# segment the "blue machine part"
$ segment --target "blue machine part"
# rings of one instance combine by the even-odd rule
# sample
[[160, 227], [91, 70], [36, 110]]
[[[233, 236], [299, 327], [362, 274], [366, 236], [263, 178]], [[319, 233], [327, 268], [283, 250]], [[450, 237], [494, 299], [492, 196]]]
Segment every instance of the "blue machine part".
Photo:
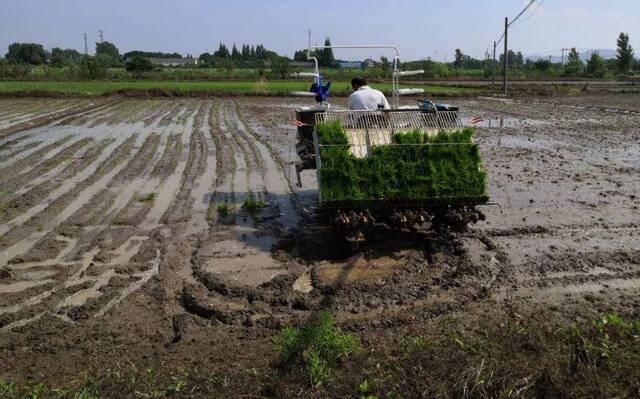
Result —
[[448, 105], [450, 104], [437, 104], [427, 99], [423, 99], [425, 100], [420, 100], [418, 101], [420, 108], [424, 109], [426, 111], [430, 111], [434, 108], [434, 106], [437, 111], [458, 111], [459, 107]]
[[315, 100], [320, 103], [327, 101], [330, 95], [331, 80], [324, 85], [323, 84], [323, 78], [320, 74], [317, 81], [312, 84], [310, 91], [316, 94]]

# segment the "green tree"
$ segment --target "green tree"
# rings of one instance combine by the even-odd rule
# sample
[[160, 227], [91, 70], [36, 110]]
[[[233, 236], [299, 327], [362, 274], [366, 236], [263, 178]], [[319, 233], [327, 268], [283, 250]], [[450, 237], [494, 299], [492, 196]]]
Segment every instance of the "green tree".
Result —
[[532, 66], [535, 70], [542, 72], [546, 72], [551, 69], [552, 64], [549, 60], [545, 59], [540, 59], [536, 61], [535, 61]]
[[84, 56], [77, 51], [73, 49], [62, 49], [57, 47], [52, 49], [49, 62], [51, 66], [57, 67], [61, 67], [66, 65], [75, 64], [79, 63]]
[[146, 72], [152, 71], [154, 68], [153, 63], [149, 59], [137, 56], [132, 58], [125, 63], [125, 69], [130, 72], [134, 73], [134, 75], [139, 75]]
[[586, 70], [587, 75], [591, 77], [600, 78], [605, 77], [607, 68], [606, 69], [606, 64], [604, 59], [600, 56], [598, 52], [593, 52], [590, 58], [587, 63]]
[[523, 68], [524, 66], [524, 59], [523, 55], [521, 51], [519, 51], [516, 53], [515, 62], [515, 67], [519, 69]]
[[[518, 66], [518, 57], [516, 53], [512, 50], [508, 50], [507, 54], [508, 66], [510, 68], [517, 68]], [[500, 55], [499, 60], [499, 65], [502, 66], [504, 62], [504, 53]]]
[[5, 59], [19, 63], [23, 63], [37, 65], [45, 63], [47, 59], [47, 55], [42, 45], [35, 43], [14, 43], [9, 46], [7, 54], [5, 55]]
[[126, 53], [122, 55], [122, 58], [127, 60], [137, 56], [137, 57], [150, 58], [182, 58], [181, 54], [176, 52], [172, 53], [156, 52], [142, 51], [138, 50], [134, 50]]
[[289, 72], [289, 60], [285, 57], [278, 57], [274, 59], [273, 58], [271, 66], [273, 72], [280, 78], [284, 79], [288, 76]]
[[106, 72], [112, 61], [111, 57], [105, 54], [99, 54], [95, 56], [88, 56], [83, 59], [81, 63], [81, 74], [84, 78], [89, 79], [101, 79], [106, 76]]
[[199, 63], [199, 65], [208, 67], [212, 67], [214, 63], [214, 59], [213, 55], [207, 52], [205, 52], [198, 57]]
[[237, 60], [241, 57], [239, 52], [237, 48], [235, 43], [234, 42], [232, 48], [231, 57], [232, 59]]
[[453, 63], [453, 66], [458, 69], [463, 68], [464, 64], [465, 56], [461, 50], [462, 49], [455, 49], [455, 59]]
[[582, 74], [583, 69], [584, 65], [582, 60], [578, 52], [575, 47], [570, 50], [568, 56], [567, 63], [565, 67], [564, 74], [566, 76], [577, 76]]
[[306, 49], [304, 50], [299, 50], [295, 51], [293, 59], [295, 61], [307, 61], [307, 51]]
[[616, 63], [619, 73], [625, 74], [629, 73], [632, 68], [634, 61], [634, 52], [632, 47], [631, 47], [629, 35], [621, 32], [617, 40], [617, 52]]
[[430, 78], [445, 78], [449, 76], [449, 69], [447, 64], [436, 62], [429, 59], [424, 62], [423, 67], [425, 71], [425, 77]]
[[230, 53], [226, 46], [222, 43], [220, 43], [219, 48], [216, 52], [214, 52], [213, 56], [217, 58], [224, 58], [222, 59], [230, 58]]
[[380, 60], [381, 66], [384, 71], [388, 71], [391, 67], [391, 63], [390, 61], [387, 57], [383, 56], [381, 56]]
[[[325, 48], [320, 51], [318, 57], [317, 55], [319, 66], [324, 67], [336, 67], [337, 63], [334, 57], [333, 50], [332, 48]], [[324, 44], [326, 46], [331, 46], [331, 40], [327, 37]]]
[[110, 66], [120, 63], [121, 59], [119, 51], [117, 47], [113, 43], [106, 41], [100, 43], [96, 43], [96, 56], [101, 55], [107, 56], [110, 60], [109, 65]]

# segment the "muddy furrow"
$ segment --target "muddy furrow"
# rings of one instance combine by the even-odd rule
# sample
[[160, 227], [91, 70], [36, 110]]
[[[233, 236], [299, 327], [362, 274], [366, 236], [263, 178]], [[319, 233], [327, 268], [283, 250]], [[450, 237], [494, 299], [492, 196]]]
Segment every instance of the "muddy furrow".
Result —
[[23, 254], [51, 230], [59, 225], [85, 204], [91, 200], [92, 194], [106, 185], [120, 169], [120, 165], [132, 154], [137, 135], [133, 135], [116, 148], [95, 170], [90, 176], [74, 185], [71, 189], [53, 201], [45, 208], [21, 225], [13, 228], [0, 238], [0, 264], [6, 264], [10, 259]]
[[251, 170], [261, 174], [265, 173], [265, 168], [264, 161], [253, 144], [252, 139], [246, 136], [245, 132], [241, 131], [238, 125], [238, 120], [233, 101], [229, 101], [226, 103], [225, 118], [226, 129], [231, 133], [232, 138], [234, 139], [241, 150], [247, 161], [247, 164]]
[[28, 120], [24, 122], [4, 129], [0, 129], [0, 140], [21, 132], [26, 131], [45, 126], [63, 123], [66, 119], [77, 117], [75, 116], [89, 114], [111, 106], [119, 100], [115, 100], [115, 101], [91, 103], [77, 107], [72, 107], [68, 110], [64, 112], [56, 112], [43, 116]]
[[[5, 201], [9, 199], [12, 194], [34, 181], [40, 177], [45, 176], [54, 169], [64, 164], [72, 162], [77, 153], [94, 140], [91, 138], [83, 138], [71, 144], [50, 158], [46, 159], [35, 167], [28, 171], [19, 175], [12, 179], [3, 183], [2, 189], [3, 191], [0, 195], [0, 207], [7, 206], [11, 207], [11, 204], [5, 205]], [[49, 176], [51, 179], [53, 176]]]
[[[151, 198], [146, 195], [159, 191], [158, 197], [166, 197], [166, 191], [170, 194], [174, 186], [167, 183], [175, 173], [168, 180], [162, 176], [145, 178], [136, 177], [133, 184], [137, 189], [126, 206], [122, 207], [115, 217], [109, 216], [100, 222], [104, 228], [90, 229], [88, 233], [84, 233], [73, 252], [89, 254], [93, 254], [92, 260], [96, 263], [94, 275], [99, 276], [95, 281], [95, 285], [56, 305], [56, 309], [63, 311], [73, 320], [102, 315], [133, 292], [139, 289], [152, 277], [158, 273], [160, 262], [160, 244], [156, 239], [148, 239], [149, 229], [154, 229], [158, 212], [167, 213], [166, 199]], [[194, 169], [193, 155], [190, 153], [183, 167], [177, 166], [183, 179], [177, 197], [179, 201], [185, 188], [185, 181], [189, 181], [188, 172]], [[184, 123], [192, 128], [193, 134], [189, 142], [189, 136], [185, 140], [190, 143], [189, 148], [198, 141], [197, 135], [202, 133], [197, 131], [203, 108], [196, 115], [194, 123]], [[156, 169], [157, 165], [165, 155], [165, 151], [159, 151], [157, 158], [156, 167], [147, 166], [142, 174], [146, 176]], [[124, 192], [118, 196], [115, 205], [109, 215], [113, 215], [118, 207], [117, 203], [122, 201], [125, 196]], [[171, 173], [171, 170], [164, 169], [163, 174]], [[197, 147], [192, 150], [195, 155], [198, 151]], [[79, 259], [86, 259], [88, 255], [83, 255]], [[94, 238], [85, 241], [85, 236]]]
[[90, 128], [92, 128], [101, 125], [112, 125], [117, 124], [127, 116], [135, 112], [143, 105], [139, 102], [123, 101], [110, 108], [106, 112], [99, 115], [88, 115], [84, 123]]
[[[46, 200], [51, 200], [55, 199], [55, 191], [61, 187], [64, 183], [73, 178], [78, 174], [92, 165], [107, 146], [113, 143], [114, 139], [104, 139], [88, 149], [81, 157], [65, 166], [60, 173], [50, 177], [22, 193], [17, 197], [11, 199], [0, 211], [0, 223], [9, 223], [12, 225], [20, 224], [33, 215], [33, 212], [26, 212], [39, 205], [46, 204]], [[19, 215], [23, 216], [18, 220], [14, 220]], [[3, 234], [7, 231], [0, 229]]]
[[229, 280], [234, 285], [239, 287], [259, 285], [283, 272], [283, 267], [271, 255], [270, 250], [277, 240], [270, 230], [271, 222], [279, 211], [268, 203], [266, 209], [250, 214], [242, 206], [246, 198], [265, 199], [266, 183], [264, 179], [268, 172], [258, 148], [244, 130], [236, 115], [232, 104], [227, 103], [219, 111], [220, 119], [219, 123], [220, 133], [217, 138], [220, 153], [232, 151], [234, 158], [232, 173], [222, 172], [224, 179], [219, 179], [215, 189], [214, 197], [217, 204], [225, 203], [232, 214], [228, 216], [217, 213], [207, 234], [200, 238], [191, 259], [192, 273], [207, 289], [213, 281]]
[[[223, 116], [224, 122], [225, 133], [232, 139], [235, 146], [235, 150], [243, 159], [244, 168], [240, 167], [239, 169], [245, 172], [246, 182], [242, 182], [243, 178], [237, 173], [234, 176], [234, 194], [237, 204], [241, 204], [246, 198], [263, 199], [265, 185], [263, 177], [265, 172], [264, 165], [255, 148], [252, 144], [242, 133], [238, 128], [237, 121], [233, 114], [233, 106], [230, 100], [226, 105]], [[238, 165], [243, 165], [239, 162]]]
[[204, 131], [204, 121], [209, 111], [205, 104], [201, 104], [195, 116], [192, 135], [189, 147], [189, 153], [185, 170], [183, 174], [178, 193], [172, 204], [162, 218], [161, 223], [168, 224], [186, 222], [189, 220], [193, 203], [193, 199], [191, 193], [198, 178], [203, 174], [206, 167], [206, 156], [208, 152], [207, 143]]
[[251, 143], [257, 153], [259, 153], [264, 165], [263, 177], [265, 184], [265, 191], [267, 198], [277, 209], [279, 216], [277, 220], [281, 225], [287, 228], [292, 228], [297, 227], [299, 220], [298, 208], [295, 203], [290, 181], [286, 178], [282, 165], [277, 159], [273, 151], [264, 140], [263, 141], [250, 125], [246, 124], [237, 113], [233, 113], [236, 119], [236, 125], [244, 137], [252, 138]]
[[[154, 199], [153, 205], [140, 226], [142, 228], [146, 230], [153, 230], [161, 225], [161, 220], [172, 205], [180, 189], [182, 177], [185, 172], [187, 165], [191, 140], [194, 127], [194, 117], [192, 112], [184, 125], [180, 126], [181, 133], [177, 137], [178, 144], [176, 165], [171, 170], [165, 169], [165, 176], [157, 177], [159, 183], [156, 189], [157, 194]], [[171, 125], [166, 128], [172, 130]]]
[[[26, 252], [27, 244], [22, 247], [25, 258], [17, 257], [13, 260], [20, 263], [15, 270], [26, 270], [36, 268], [44, 271], [51, 270], [55, 276], [51, 282], [51, 276], [41, 284], [32, 288], [24, 287], [15, 294], [22, 301], [12, 300], [12, 306], [0, 308], [0, 327], [8, 322], [8, 328], [35, 320], [36, 316], [52, 312], [67, 320], [83, 318], [82, 312], [86, 312], [85, 303], [89, 301], [93, 305], [114, 299], [118, 294], [117, 290], [103, 296], [101, 291], [120, 286], [117, 268], [129, 264], [129, 260], [135, 255], [146, 237], [136, 237], [134, 230], [103, 229], [98, 238], [100, 244], [77, 259], [65, 260], [73, 257], [73, 251], [82, 236], [78, 228], [68, 227], [65, 221], [69, 219], [72, 211], [81, 209], [89, 198], [86, 194], [94, 191], [101, 186], [106, 187], [114, 178], [123, 161], [131, 155], [137, 137], [132, 136], [109, 155], [108, 159], [99, 166], [97, 174], [93, 174], [89, 180], [94, 182], [93, 187], [85, 187], [82, 202], [78, 199], [64, 211], [57, 221], [62, 223], [56, 228], [49, 231], [30, 251]], [[122, 276], [126, 280], [136, 282], [146, 277], [149, 267], [145, 265], [134, 266], [141, 272], [131, 276]], [[101, 266], [106, 261], [113, 262], [113, 267]], [[128, 265], [125, 270], [134, 270], [133, 265]], [[13, 271], [14, 276], [20, 274]]]
[[153, 100], [145, 100], [143, 101], [138, 101], [129, 108], [127, 113], [123, 113], [118, 117], [113, 119], [110, 123], [111, 125], [120, 124], [134, 124], [144, 120], [147, 118], [150, 112], [153, 112], [155, 101]]
[[[140, 148], [124, 167], [107, 185], [105, 190], [92, 198], [87, 205], [79, 210], [75, 217], [82, 218], [80, 215], [88, 213], [92, 215], [87, 218], [92, 224], [82, 226], [89, 228], [81, 230], [81, 234], [73, 237], [80, 239], [68, 257], [75, 260], [79, 260], [92, 249], [99, 246], [99, 242], [105, 234], [110, 234], [110, 226], [121, 212], [127, 208], [128, 204], [137, 199], [136, 194], [146, 181], [145, 177], [149, 172], [158, 156], [160, 136], [156, 134], [150, 134], [144, 141]], [[111, 204], [108, 208], [102, 206], [97, 210], [90, 206], [101, 201]]]
[[208, 222], [211, 214], [212, 200], [212, 194], [216, 188], [217, 164], [218, 150], [213, 139], [212, 128], [215, 124], [210, 121], [216, 118], [217, 102], [207, 104], [209, 109], [206, 121], [202, 127], [205, 153], [203, 154], [201, 163], [203, 164], [204, 171], [198, 179], [192, 192], [192, 196], [194, 203], [191, 214], [191, 230], [197, 234], [208, 231], [209, 227]]
[[23, 136], [10, 140], [9, 140], [1, 144], [0, 145], [0, 152], [2, 152], [10, 150], [19, 145], [20, 143], [28, 138], [27, 136]]
[[175, 168], [182, 152], [182, 144], [179, 134], [171, 134], [167, 139], [162, 157], [151, 172], [151, 177], [158, 177], [164, 180], [169, 177]]
[[229, 203], [233, 211], [239, 209], [246, 196], [250, 192], [249, 177], [250, 173], [246, 154], [242, 151], [237, 142], [233, 137], [233, 133], [229, 130], [228, 125], [227, 116], [225, 110], [225, 103], [223, 103], [219, 109], [219, 115], [220, 139], [224, 148], [226, 147], [228, 152], [233, 158], [233, 168], [228, 178], [223, 183], [218, 185], [216, 195], [218, 203]]
[[210, 123], [211, 135], [215, 145], [218, 150], [217, 165], [217, 184], [219, 187], [223, 182], [232, 180], [232, 175], [237, 167], [236, 157], [234, 153], [234, 145], [223, 127], [223, 114], [222, 103], [216, 102], [217, 107], [213, 111], [209, 123]]
[[159, 122], [164, 115], [171, 114], [176, 107], [175, 103], [168, 101], [160, 101], [161, 105], [157, 107], [157, 108], [154, 112], [147, 116], [143, 120], [144, 126], [147, 127], [155, 124]]
[[0, 164], [4, 163], [8, 160], [13, 159], [18, 159], [18, 156], [24, 152], [28, 151], [42, 144], [42, 141], [31, 141], [11, 151], [9, 151], [4, 155], [0, 155]]
[[29, 155], [23, 158], [18, 159], [12, 163], [0, 169], [0, 187], [3, 186], [18, 176], [22, 173], [25, 173], [30, 170], [42, 161], [47, 159], [47, 155], [62, 148], [61, 146], [71, 139], [74, 136], [68, 135], [33, 152]]

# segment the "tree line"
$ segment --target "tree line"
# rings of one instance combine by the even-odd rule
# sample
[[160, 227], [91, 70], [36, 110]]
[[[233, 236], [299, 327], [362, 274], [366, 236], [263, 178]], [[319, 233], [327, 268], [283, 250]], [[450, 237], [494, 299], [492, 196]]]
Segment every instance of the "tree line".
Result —
[[[13, 43], [9, 47], [4, 60], [0, 60], [0, 66], [30, 66], [45, 65], [56, 68], [67, 67], [73, 69], [78, 77], [94, 79], [104, 78], [109, 68], [123, 68], [134, 74], [141, 74], [156, 69], [149, 58], [183, 58], [181, 53], [152, 52], [135, 50], [121, 54], [116, 45], [107, 41], [95, 43], [95, 56], [84, 55], [73, 49], [54, 48], [47, 52], [42, 45], [37, 43]], [[570, 49], [565, 63], [554, 63], [549, 59], [526, 59], [520, 51], [509, 50], [506, 55], [511, 73], [530, 75], [578, 77], [583, 76], [600, 78], [613, 73], [628, 74], [635, 69], [640, 69], [640, 65], [635, 59], [629, 35], [621, 32], [617, 40], [617, 55], [615, 59], [605, 59], [596, 52], [592, 53], [589, 59], [585, 63], [576, 48]], [[221, 42], [213, 53], [206, 52], [198, 56], [198, 67], [203, 68], [218, 68], [230, 71], [234, 69], [252, 68], [257, 70], [259, 76], [264, 76], [267, 70], [282, 78], [286, 78], [290, 71], [290, 59], [266, 48], [263, 44], [253, 45], [243, 43], [240, 47], [234, 43], [230, 48]], [[466, 54], [460, 49], [454, 49], [454, 62], [448, 63], [437, 62], [430, 59], [404, 62], [404, 67], [411, 69], [424, 69], [426, 78], [445, 78], [454, 75], [460, 76], [489, 77], [493, 74], [494, 62], [488, 56], [484, 60], [476, 59]], [[334, 58], [333, 49], [327, 48], [313, 51], [310, 56], [316, 57], [320, 66], [324, 68], [340, 68], [340, 62]], [[374, 64], [374, 69], [379, 70], [382, 77], [388, 77], [392, 64], [385, 56]], [[307, 61], [307, 48], [294, 52], [293, 61]], [[500, 75], [505, 55], [500, 54], [495, 66], [497, 75]], [[2, 73], [8, 68], [1, 68], [0, 77], [6, 77], [12, 74]], [[327, 37], [324, 42], [325, 46], [330, 46], [332, 41]]]
[[[635, 58], [629, 35], [621, 32], [617, 40], [616, 59], [605, 59], [596, 51], [592, 52], [585, 64], [576, 47], [569, 49], [566, 62], [554, 63], [549, 59], [540, 58], [536, 59], [525, 58], [520, 51], [508, 50], [507, 55], [507, 62], [510, 70], [534, 71], [543, 74], [556, 75], [568, 77], [578, 77], [582, 76], [600, 78], [605, 77], [608, 72], [624, 75], [640, 69], [640, 64]], [[482, 70], [485, 77], [491, 76], [494, 66], [500, 76], [505, 57], [504, 53], [500, 54], [495, 66], [488, 54], [485, 60], [475, 59], [463, 53], [461, 49], [455, 49], [455, 59], [451, 65], [456, 71], [465, 70]]]

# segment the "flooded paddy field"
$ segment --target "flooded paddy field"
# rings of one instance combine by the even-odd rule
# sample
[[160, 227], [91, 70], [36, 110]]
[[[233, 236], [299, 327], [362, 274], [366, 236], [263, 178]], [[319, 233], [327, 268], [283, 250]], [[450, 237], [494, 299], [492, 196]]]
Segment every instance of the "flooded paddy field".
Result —
[[[434, 238], [424, 233], [385, 232], [358, 246], [349, 246], [314, 218], [314, 172], [303, 172], [303, 188], [296, 188], [294, 170], [296, 131], [289, 122], [304, 98], [120, 99], [102, 103], [88, 100], [0, 99], [0, 189], [0, 370], [0, 376], [20, 383], [77, 384], [85, 374], [100, 375], [106, 370], [124, 370], [133, 364], [162, 370], [162, 378], [182, 377], [194, 396], [223, 392], [227, 395], [307, 396], [296, 380], [275, 388], [271, 373], [276, 356], [270, 340], [284, 326], [299, 324], [321, 309], [330, 309], [338, 323], [372, 346], [389, 345], [402, 336], [436, 334], [444, 323], [462, 337], [514, 320], [543, 328], [591, 320], [606, 312], [637, 319], [640, 313], [640, 109], [635, 95], [600, 96], [500, 101], [480, 98], [456, 100], [466, 122], [480, 116], [476, 137], [488, 169], [490, 197], [499, 205], [483, 207], [486, 218], [466, 233]], [[212, 374], [222, 379], [203, 384]], [[42, 126], [29, 127], [37, 119]]]

